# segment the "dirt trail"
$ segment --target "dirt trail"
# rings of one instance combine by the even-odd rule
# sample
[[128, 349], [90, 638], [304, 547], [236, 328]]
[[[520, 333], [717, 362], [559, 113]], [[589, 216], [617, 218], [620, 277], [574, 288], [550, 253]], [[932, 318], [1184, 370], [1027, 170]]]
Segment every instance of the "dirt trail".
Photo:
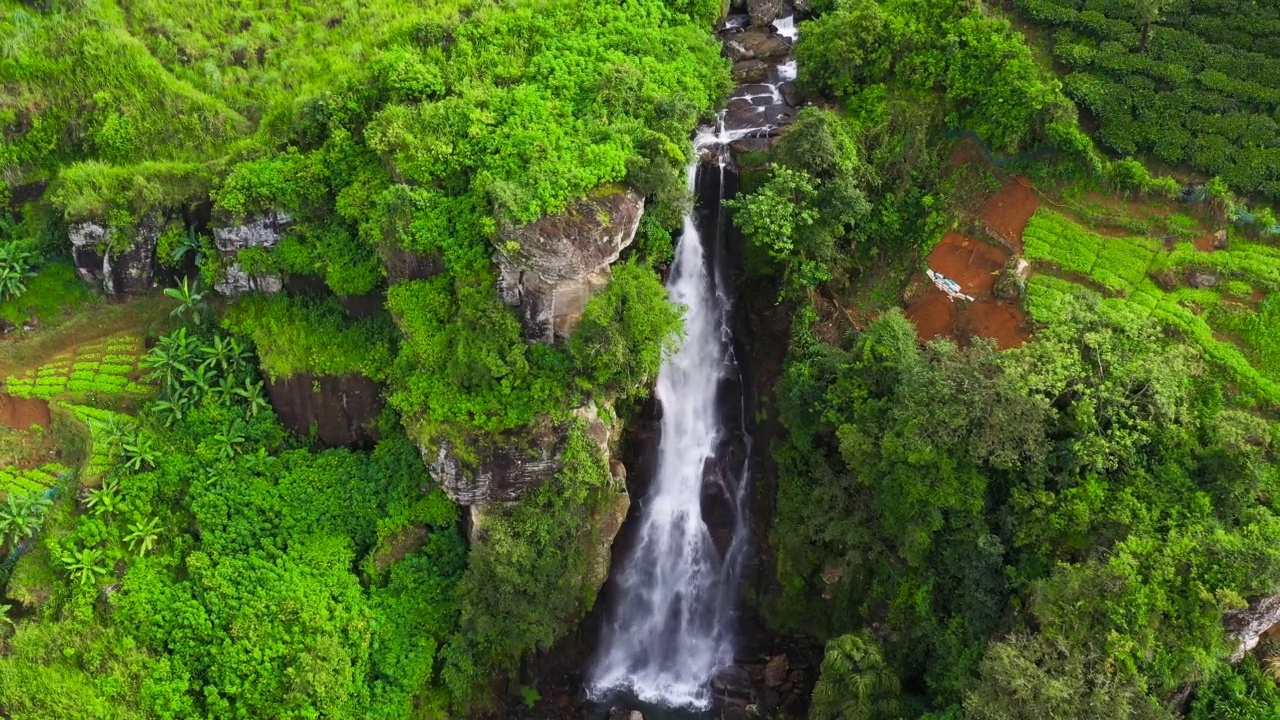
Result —
[[5, 393], [0, 393], [0, 425], [17, 430], [25, 430], [35, 425], [48, 429], [50, 422], [50, 411], [48, 403], [44, 399], [34, 398], [27, 399], [14, 397]]
[[1033, 188], [1028, 178], [1018, 177], [1007, 181], [1003, 188], [988, 200], [978, 214], [978, 218], [992, 235], [1009, 244], [1015, 253], [1021, 255], [1023, 246], [1022, 236], [1029, 220], [1041, 204], [1041, 200]]

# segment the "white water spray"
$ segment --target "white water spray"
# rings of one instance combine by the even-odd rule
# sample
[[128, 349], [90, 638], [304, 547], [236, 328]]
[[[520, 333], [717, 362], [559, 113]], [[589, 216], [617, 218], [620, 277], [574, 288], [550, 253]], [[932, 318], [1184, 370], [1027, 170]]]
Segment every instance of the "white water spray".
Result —
[[[601, 647], [587, 686], [595, 698], [618, 690], [630, 693], [644, 702], [703, 710], [710, 705], [709, 680], [715, 670], [733, 663], [733, 617], [736, 612], [737, 578], [747, 542], [745, 466], [728, 468], [716, 478], [733, 504], [736, 517], [733, 537], [722, 558], [704, 522], [701, 509], [702, 490], [723, 440], [722, 405], [716, 401], [722, 381], [736, 370], [728, 321], [730, 300], [708, 257], [694, 211], [687, 213], [667, 285], [673, 301], [685, 306], [685, 337], [677, 352], [662, 365], [654, 391], [662, 407], [661, 436], [653, 485], [644, 501], [636, 544], [618, 580], [619, 602], [612, 623], [604, 629]], [[718, 149], [718, 160], [703, 169], [720, 171], [722, 185], [729, 141], [769, 132], [769, 128], [725, 130], [722, 115], [715, 128], [702, 128], [696, 136], [694, 158], [686, 173], [691, 192], [695, 189], [700, 151], [713, 147]]]

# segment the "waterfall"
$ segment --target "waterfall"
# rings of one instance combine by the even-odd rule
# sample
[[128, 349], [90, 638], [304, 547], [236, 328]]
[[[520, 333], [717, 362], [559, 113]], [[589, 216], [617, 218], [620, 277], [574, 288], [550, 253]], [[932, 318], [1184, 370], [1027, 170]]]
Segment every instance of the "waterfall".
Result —
[[[588, 695], [599, 700], [616, 693], [629, 694], [642, 703], [701, 710], [711, 706], [710, 680], [716, 670], [733, 665], [739, 582], [749, 541], [749, 480], [743, 397], [721, 398], [727, 380], [739, 377], [732, 341], [731, 318], [732, 300], [720, 260], [725, 222], [722, 211], [726, 173], [731, 165], [730, 144], [742, 139], [771, 137], [792, 115], [779, 87], [794, 79], [795, 61], [787, 59], [774, 66], [770, 84], [741, 86], [712, 126], [698, 128], [685, 178], [696, 199], [700, 173], [720, 173], [703, 179], [716, 184], [720, 196], [703, 197], [706, 206], [687, 211], [666, 285], [672, 300], [684, 307], [684, 337], [677, 351], [663, 362], [654, 393], [661, 408], [660, 437], [652, 485], [642, 501], [634, 543], [615, 578], [615, 604], [601, 631], [600, 643], [586, 682]], [[703, 500], [709, 493], [724, 498], [732, 519], [732, 535], [717, 544], [704, 519]], [[775, 26], [776, 33], [793, 41], [795, 25], [789, 16]], [[745, 23], [727, 19], [725, 33], [739, 32]], [[705, 152], [715, 159], [699, 162]]]
[[[600, 651], [588, 685], [593, 696], [619, 689], [634, 694], [640, 701], [677, 707], [706, 708], [710, 702], [708, 680], [716, 668], [733, 663], [733, 619], [736, 609], [737, 581], [748, 532], [745, 513], [747, 475], [745, 465], [719, 473], [714, 469], [718, 448], [725, 437], [724, 412], [718, 397], [723, 380], [737, 374], [729, 326], [730, 298], [711, 258], [719, 237], [703, 237], [694, 210], [686, 214], [667, 284], [672, 300], [685, 308], [683, 343], [660, 369], [655, 392], [662, 409], [660, 442], [655, 477], [643, 507], [636, 544], [618, 581], [619, 600], [613, 622], [605, 628]], [[704, 481], [723, 483], [735, 512], [732, 540], [722, 556], [704, 522], [701, 505]], [[695, 140], [695, 159], [686, 170], [689, 189], [694, 192], [699, 172], [698, 151], [723, 143], [748, 131], [728, 132], [719, 127], [702, 129]], [[725, 154], [701, 169], [724, 172]], [[714, 223], [704, 230], [717, 235], [719, 207], [713, 208]]]

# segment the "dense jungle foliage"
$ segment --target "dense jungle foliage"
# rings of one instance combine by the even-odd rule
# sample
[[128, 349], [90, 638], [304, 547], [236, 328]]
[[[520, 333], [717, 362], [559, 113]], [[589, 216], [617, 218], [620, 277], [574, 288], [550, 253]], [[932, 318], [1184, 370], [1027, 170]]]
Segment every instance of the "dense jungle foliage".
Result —
[[[776, 623], [829, 637], [811, 718], [972, 717], [976, 718], [1271, 717], [1280, 711], [1275, 680], [1252, 656], [1233, 667], [1222, 618], [1280, 584], [1279, 520], [1273, 506], [1277, 469], [1276, 380], [1263, 337], [1279, 279], [1273, 243], [1232, 232], [1231, 251], [1207, 256], [1182, 235], [1122, 238], [1099, 235], [1042, 208], [1025, 231], [1026, 257], [1037, 261], [1025, 304], [1038, 332], [1025, 346], [999, 352], [984, 341], [920, 343], [914, 325], [894, 309], [842, 339], [820, 326], [821, 295], [853, 293], [876, 255], [909, 252], [953, 222], [941, 209], [955, 193], [946, 166], [957, 133], [975, 137], [999, 159], [1044, 181], [1065, 177], [1129, 195], [1176, 199], [1183, 185], [1129, 159], [1107, 160], [1078, 129], [1069, 96], [1100, 116], [1102, 143], [1123, 153], [1152, 153], [1138, 137], [1171, 139], [1179, 122], [1191, 147], [1223, 146], [1225, 161], [1192, 154], [1161, 157], [1219, 175], [1209, 189], [1265, 193], [1275, 108], [1257, 99], [1219, 107], [1213, 122], [1255, 123], [1258, 143], [1224, 132], [1216, 138], [1189, 102], [1148, 103], [1131, 77], [1159, 66], [1161, 47], [1189, 62], [1207, 59], [1261, 86], [1265, 50], [1244, 37], [1268, 32], [1267, 9], [1206, 3], [1071, 3], [1050, 21], [1071, 27], [1055, 37], [1055, 51], [1072, 70], [1061, 84], [1015, 30], [983, 9], [927, 1], [838, 1], [802, 28], [797, 49], [801, 85], [836, 104], [806, 110], [746, 180], [736, 215], [764, 272], [775, 272], [798, 307], [778, 399], [785, 436], [773, 449], [779, 468], [778, 519], [772, 535], [783, 596], [771, 609]], [[1107, 115], [1081, 95], [1090, 61], [1093, 83], [1141, 109], [1147, 125]], [[1211, 290], [1158, 285], [1204, 267], [1222, 273], [1225, 285]], [[1194, 55], [1167, 44], [1195, 32], [1234, 45]], [[1025, 3], [1039, 21], [1051, 3]]]
[[[564, 637], [592, 606], [602, 577], [601, 524], [627, 507], [609, 453], [679, 335], [681, 316], [659, 279], [685, 208], [690, 132], [724, 101], [731, 73], [712, 30], [725, 8], [708, 0], [476, 0], [222, 3], [163, 0], [0, 0], [0, 314], [19, 338], [0, 345], [6, 395], [49, 404], [47, 425], [0, 431], [0, 581], [0, 715], [29, 720], [124, 718], [451, 718], [478, 715], [519, 692], [531, 703], [527, 659]], [[775, 629], [804, 631], [825, 642], [811, 718], [1280, 718], [1280, 652], [1232, 663], [1222, 616], [1280, 585], [1280, 424], [1280, 263], [1266, 207], [1246, 211], [1237, 197], [1280, 198], [1277, 8], [1238, 0], [1016, 0], [1002, 8], [972, 0], [817, 0], [795, 46], [799, 89], [811, 100], [767, 151], [742, 154], [742, 194], [728, 205], [746, 237], [744, 271], [795, 314], [776, 402], [757, 419], [777, 423], [776, 596], [754, 598]], [[886, 267], [915, 262], [944, 231], [958, 227], [956, 143], [977, 141], [974, 161], [1137, 200], [1182, 198], [1186, 179], [1204, 180], [1202, 209], [1222, 225], [1247, 215], [1253, 228], [1231, 227], [1229, 248], [1201, 253], [1195, 220], [1179, 215], [1121, 237], [1086, 228], [1080, 207], [1040, 209], [1027, 225], [1023, 255], [1035, 265], [1022, 304], [1035, 335], [1018, 348], [921, 340], [902, 312], [900, 283], [858, 329], [837, 337], [819, 314], [866, 290]], [[565, 338], [535, 343], [499, 295], [495, 256], [520, 257], [517, 229], [588, 199], [615, 198], [627, 188], [646, 197], [639, 232]], [[368, 449], [329, 448], [280, 424], [267, 391], [283, 378], [351, 376], [378, 382], [387, 400]], [[423, 461], [519, 450], [557, 436], [558, 470], [515, 502], [459, 508]], [[153, 236], [163, 296], [115, 305], [92, 295], [69, 263], [71, 226], [103, 228], [97, 250], [119, 259]], [[212, 229], [283, 219], [279, 243], [226, 250]], [[282, 293], [217, 300], [213, 289], [234, 271], [286, 279]], [[1219, 275], [1214, 287], [1187, 287], [1189, 272]]]

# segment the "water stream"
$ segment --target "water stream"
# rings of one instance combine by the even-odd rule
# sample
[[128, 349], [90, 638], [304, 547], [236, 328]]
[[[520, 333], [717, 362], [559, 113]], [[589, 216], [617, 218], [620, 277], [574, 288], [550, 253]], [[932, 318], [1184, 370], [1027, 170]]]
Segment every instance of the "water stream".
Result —
[[[661, 408], [660, 435], [655, 473], [648, 493], [642, 500], [634, 544], [615, 580], [615, 605], [603, 628], [595, 660], [588, 673], [587, 694], [598, 699], [621, 693], [647, 704], [701, 711], [711, 705], [710, 679], [717, 670], [733, 664], [740, 578], [749, 543], [749, 448], [740, 383], [729, 383], [740, 376], [732, 341], [732, 289], [723, 262], [726, 221], [721, 205], [725, 198], [726, 174], [733, 172], [730, 145], [742, 139], [768, 137], [777, 131], [779, 118], [791, 118], [779, 86], [794, 78], [794, 61], [786, 60], [772, 67], [772, 83], [740, 86], [713, 126], [701, 127], [695, 135], [693, 158], [687, 169], [688, 188], [700, 202], [686, 214], [667, 282], [672, 301], [685, 307], [683, 342], [660, 369], [654, 393]], [[717, 532], [708, 527], [706, 499], [716, 498]], [[793, 40], [794, 24], [788, 19], [775, 32]], [[730, 21], [725, 24], [731, 33], [742, 27]]]

